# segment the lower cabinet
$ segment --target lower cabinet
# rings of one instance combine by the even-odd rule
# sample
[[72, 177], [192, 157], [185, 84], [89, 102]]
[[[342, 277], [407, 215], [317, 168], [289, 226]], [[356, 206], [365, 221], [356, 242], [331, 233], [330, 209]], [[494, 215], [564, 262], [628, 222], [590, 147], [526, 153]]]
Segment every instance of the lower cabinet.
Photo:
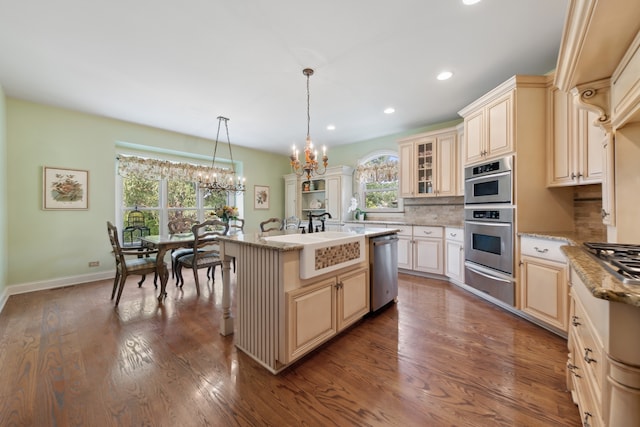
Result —
[[412, 225], [407, 226], [390, 226], [390, 228], [395, 228], [400, 231], [397, 233], [398, 239], [397, 247], [398, 251], [398, 268], [402, 269], [411, 270], [413, 269], [413, 252], [412, 247], [413, 243], [412, 236]]
[[367, 268], [360, 268], [337, 276], [324, 279], [320, 281], [286, 293], [286, 301], [287, 359], [284, 363], [289, 363], [312, 350], [369, 312], [369, 280]]
[[521, 241], [521, 256], [520, 260], [521, 276], [520, 284], [521, 288], [521, 299], [520, 303], [522, 311], [546, 324], [566, 333], [568, 325], [568, 301], [567, 266], [564, 255], [560, 252], [560, 246], [568, 244], [566, 242], [522, 236]]
[[450, 278], [450, 279], [459, 283], [464, 283], [464, 237], [462, 228], [445, 227], [445, 275]]
[[413, 270], [423, 272], [441, 275], [444, 273], [443, 250], [443, 227], [419, 226], [413, 226], [413, 242], [414, 246], [413, 257]]

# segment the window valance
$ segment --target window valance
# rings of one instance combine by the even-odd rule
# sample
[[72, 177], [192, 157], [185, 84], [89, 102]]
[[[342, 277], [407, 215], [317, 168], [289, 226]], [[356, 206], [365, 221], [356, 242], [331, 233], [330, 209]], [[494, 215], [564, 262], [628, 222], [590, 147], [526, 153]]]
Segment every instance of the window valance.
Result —
[[398, 160], [389, 160], [384, 162], [374, 163], [370, 162], [360, 165], [356, 168], [356, 179], [361, 183], [398, 181]]
[[186, 163], [124, 155], [117, 156], [118, 162], [118, 174], [123, 177], [134, 176], [146, 179], [155, 180], [169, 178], [193, 182], [205, 179], [212, 176], [213, 174], [217, 174], [218, 179], [224, 179], [233, 172], [228, 169]]

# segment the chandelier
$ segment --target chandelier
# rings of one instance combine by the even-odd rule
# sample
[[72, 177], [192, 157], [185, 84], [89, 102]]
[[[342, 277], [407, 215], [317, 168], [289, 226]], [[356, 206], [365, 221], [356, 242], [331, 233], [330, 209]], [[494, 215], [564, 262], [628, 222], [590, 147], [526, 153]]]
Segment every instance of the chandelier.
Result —
[[309, 68], [304, 68], [303, 73], [307, 78], [307, 133], [306, 142], [304, 150], [304, 164], [301, 163], [299, 159], [299, 152], [293, 144], [292, 153], [290, 156], [290, 162], [292, 170], [298, 177], [306, 174], [307, 180], [310, 180], [313, 174], [322, 175], [326, 172], [326, 168], [328, 164], [328, 158], [326, 154], [326, 147], [323, 147], [323, 154], [322, 159], [323, 167], [320, 169], [317, 160], [318, 154], [314, 149], [310, 136], [310, 102], [309, 77], [314, 74], [314, 70]]
[[[212, 176], [204, 176], [204, 180], [200, 175], [199, 183], [202, 190], [207, 190], [206, 197], [214, 193], [241, 193], [245, 191], [245, 179], [236, 175], [231, 149], [228, 127], [228, 118], [222, 116], [218, 116], [218, 126], [212, 163]], [[216, 156], [218, 145], [220, 129], [223, 122], [225, 127], [227, 138], [227, 142], [229, 149], [229, 155], [232, 169], [216, 167]]]

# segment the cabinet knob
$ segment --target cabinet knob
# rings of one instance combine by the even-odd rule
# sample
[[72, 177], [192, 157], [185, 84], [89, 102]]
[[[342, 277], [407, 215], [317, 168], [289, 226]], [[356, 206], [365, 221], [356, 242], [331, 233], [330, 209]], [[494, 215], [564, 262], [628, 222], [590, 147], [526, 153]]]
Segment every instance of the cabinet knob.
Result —
[[343, 283], [341, 282], [337, 282], [335, 286], [336, 286], [336, 289], [342, 289], [343, 287]]
[[578, 326], [582, 324], [577, 320], [579, 319], [578, 316], [573, 315], [572, 318], [571, 322], [573, 326], [577, 327]]

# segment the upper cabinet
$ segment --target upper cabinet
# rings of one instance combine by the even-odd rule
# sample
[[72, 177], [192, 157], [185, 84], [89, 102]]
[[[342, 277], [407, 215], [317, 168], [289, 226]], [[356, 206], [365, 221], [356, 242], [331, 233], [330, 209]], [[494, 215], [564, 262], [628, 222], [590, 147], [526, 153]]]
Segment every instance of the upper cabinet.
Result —
[[549, 122], [548, 155], [548, 186], [565, 186], [601, 183], [603, 178], [603, 152], [606, 135], [602, 128], [596, 125], [599, 116], [595, 112], [587, 110], [579, 105], [575, 94], [563, 92], [552, 86], [549, 91], [548, 118]]
[[454, 127], [441, 130], [412, 136], [399, 141], [400, 196], [405, 198], [418, 197], [455, 196], [457, 192], [458, 160], [457, 151], [457, 132]]
[[296, 216], [305, 221], [310, 214], [319, 214], [327, 212], [331, 215], [330, 221], [341, 221], [346, 219], [346, 215], [352, 193], [352, 177], [353, 169], [346, 166], [327, 167], [325, 174], [313, 176], [311, 180], [298, 177], [294, 174], [285, 175], [285, 217]]
[[[518, 138], [526, 139], [531, 131], [528, 127], [533, 123], [537, 122], [545, 109], [540, 107], [540, 102], [545, 96], [547, 78], [543, 76], [523, 76], [519, 75], [513, 77], [463, 109], [459, 113], [464, 119], [464, 130], [463, 157], [465, 166], [479, 162], [501, 157], [505, 155], [514, 153], [517, 149]], [[516, 112], [520, 119], [516, 121]]]

